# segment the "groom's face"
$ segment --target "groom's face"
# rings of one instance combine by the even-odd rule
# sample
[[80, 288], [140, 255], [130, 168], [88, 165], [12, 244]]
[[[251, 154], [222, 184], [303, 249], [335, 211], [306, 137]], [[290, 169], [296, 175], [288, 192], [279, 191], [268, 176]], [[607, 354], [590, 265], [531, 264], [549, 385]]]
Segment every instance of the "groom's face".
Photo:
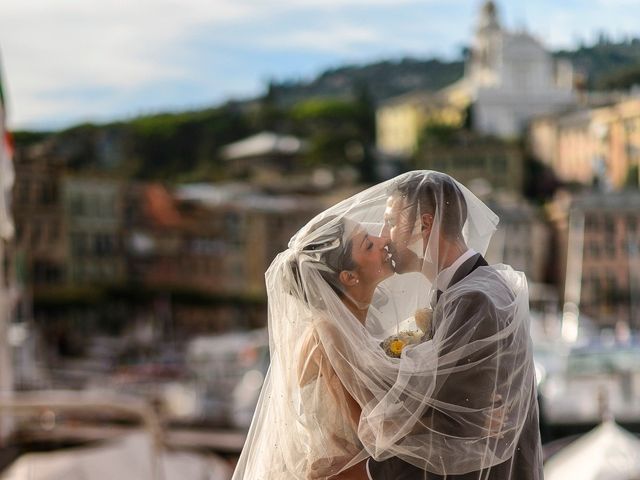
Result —
[[416, 233], [416, 210], [415, 206], [407, 201], [405, 197], [398, 195], [393, 195], [388, 197], [384, 216], [384, 225], [382, 236], [390, 239], [389, 248], [391, 252], [394, 269], [397, 273], [404, 273], [421, 270], [422, 260], [410, 246], [421, 239], [421, 233], [419, 228]]

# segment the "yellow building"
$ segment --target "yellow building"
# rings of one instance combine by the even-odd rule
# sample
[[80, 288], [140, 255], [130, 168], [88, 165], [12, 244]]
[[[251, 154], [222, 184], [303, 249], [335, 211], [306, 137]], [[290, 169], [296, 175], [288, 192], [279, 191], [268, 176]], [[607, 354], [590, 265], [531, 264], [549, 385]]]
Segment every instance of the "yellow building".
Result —
[[599, 134], [597, 139], [599, 152], [604, 161], [604, 166], [608, 180], [615, 187], [622, 187], [629, 179], [638, 182], [638, 178], [632, 179], [627, 178], [629, 173], [633, 173], [633, 167], [638, 168], [640, 164], [640, 98], [631, 98], [620, 102], [608, 108], [599, 109], [594, 112], [594, 125], [593, 130]]
[[514, 143], [495, 141], [470, 140], [468, 143], [443, 146], [432, 146], [421, 150], [415, 157], [414, 167], [439, 171], [449, 174], [465, 185], [479, 179], [485, 180], [494, 189], [518, 192], [522, 191], [524, 184], [524, 162], [522, 152], [518, 145]]
[[403, 156], [410, 156], [417, 150], [422, 132], [430, 124], [448, 125], [455, 127], [461, 127], [465, 121], [469, 98], [456, 88], [433, 94], [422, 92], [412, 92], [389, 100], [381, 105], [376, 112], [377, 143], [380, 150], [386, 153]]

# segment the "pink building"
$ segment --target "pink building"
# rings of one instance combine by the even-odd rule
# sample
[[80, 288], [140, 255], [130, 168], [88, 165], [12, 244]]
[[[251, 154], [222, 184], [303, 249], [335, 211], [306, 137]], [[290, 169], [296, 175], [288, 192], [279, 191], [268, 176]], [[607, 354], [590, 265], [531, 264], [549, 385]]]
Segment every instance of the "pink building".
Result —
[[614, 326], [619, 322], [625, 322], [634, 329], [640, 329], [640, 191], [626, 191], [617, 193], [593, 193], [576, 198], [572, 201], [566, 221], [567, 230], [566, 243], [567, 257], [564, 294], [565, 302], [576, 304], [582, 313], [591, 317], [601, 326]]

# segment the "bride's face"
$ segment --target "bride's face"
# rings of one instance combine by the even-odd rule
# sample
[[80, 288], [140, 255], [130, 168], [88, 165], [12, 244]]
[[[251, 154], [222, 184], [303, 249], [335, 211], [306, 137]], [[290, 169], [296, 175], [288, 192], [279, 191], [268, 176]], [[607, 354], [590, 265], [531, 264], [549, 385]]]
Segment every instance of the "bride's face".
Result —
[[352, 259], [357, 266], [356, 273], [360, 286], [374, 286], [395, 273], [392, 268], [390, 255], [387, 248], [388, 240], [384, 238], [371, 235], [362, 229], [358, 229], [351, 239], [352, 243]]
[[[384, 226], [382, 236], [388, 238], [396, 273], [404, 273], [421, 270], [422, 259], [409, 246], [428, 232], [415, 232], [415, 220], [414, 207], [406, 202], [403, 197], [393, 195], [388, 198], [384, 216]], [[428, 233], [425, 238], [422, 239], [425, 245], [428, 240]]]

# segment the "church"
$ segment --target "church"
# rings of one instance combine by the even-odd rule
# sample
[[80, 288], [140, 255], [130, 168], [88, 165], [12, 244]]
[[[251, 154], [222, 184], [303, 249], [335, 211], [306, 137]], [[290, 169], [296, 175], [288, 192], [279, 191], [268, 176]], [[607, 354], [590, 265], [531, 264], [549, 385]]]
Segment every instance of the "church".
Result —
[[487, 0], [481, 6], [469, 55], [466, 61], [464, 75], [460, 80], [437, 92], [413, 92], [387, 100], [379, 106], [376, 115], [379, 150], [387, 154], [407, 156], [415, 152], [423, 129], [431, 123], [442, 123], [453, 126], [461, 126], [467, 113], [471, 115], [470, 124], [476, 132], [501, 138], [514, 138], [519, 136], [532, 117], [564, 110], [575, 103], [573, 71], [571, 64], [566, 61], [556, 61], [539, 40], [526, 31], [509, 31], [501, 25], [497, 8], [493, 1]]

